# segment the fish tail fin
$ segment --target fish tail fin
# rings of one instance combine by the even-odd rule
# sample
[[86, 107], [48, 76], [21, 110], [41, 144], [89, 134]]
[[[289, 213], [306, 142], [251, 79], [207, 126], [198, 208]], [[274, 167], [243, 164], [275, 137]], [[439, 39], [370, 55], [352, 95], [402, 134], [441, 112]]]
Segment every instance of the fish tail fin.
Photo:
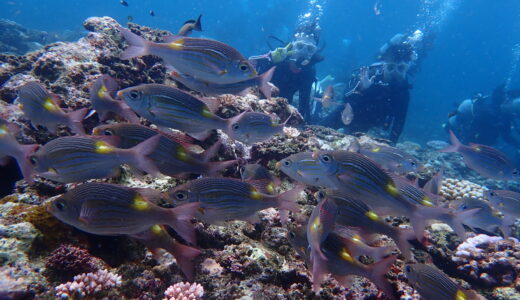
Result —
[[35, 144], [31, 144], [29, 145], [21, 145], [19, 146], [20, 152], [21, 152], [20, 157], [15, 157], [24, 178], [29, 184], [33, 183], [32, 177], [33, 173], [33, 168], [28, 158], [39, 146], [39, 145]]
[[405, 259], [409, 260], [412, 258], [411, 245], [409, 242], [411, 240], [415, 240], [416, 236], [413, 230], [409, 228], [395, 228], [395, 234], [392, 238], [394, 239], [394, 241], [401, 252], [401, 253], [405, 258]]
[[140, 124], [140, 120], [139, 118], [133, 110], [125, 103], [121, 101], [120, 103], [119, 101], [119, 110], [118, 114], [128, 121], [129, 122], [133, 124]]
[[202, 30], [201, 20], [202, 14], [200, 14], [197, 19], [194, 25], [194, 26], [193, 30], [198, 31], [202, 31]]
[[516, 221], [516, 217], [515, 217], [511, 215], [505, 215], [499, 227], [504, 237], [504, 238], [508, 238], [511, 234], [511, 226], [513, 226], [514, 225]]
[[453, 131], [450, 130], [449, 132], [451, 145], [450, 145], [443, 149], [439, 150], [439, 152], [457, 152], [461, 145], [460, 141], [458, 139], [453, 132]]
[[134, 33], [127, 29], [122, 27], [118, 27], [118, 29], [121, 33], [129, 45], [129, 47], [119, 56], [123, 60], [127, 60], [132, 58], [137, 57], [143, 56], [149, 54], [149, 50], [148, 48], [149, 42], [142, 37]]
[[367, 252], [367, 255], [371, 256], [375, 261], [378, 261], [383, 259], [392, 253], [395, 248], [396, 247], [390, 246], [383, 246], [379, 247], [373, 247], [369, 248], [370, 252], [369, 250], [370, 253]]
[[271, 97], [271, 86], [269, 83], [271, 80], [273, 75], [276, 68], [277, 67], [273, 67], [259, 76], [259, 88], [261, 92], [266, 98], [266, 99], [270, 99]]
[[196, 244], [195, 231], [193, 224], [192, 225], [191, 220], [195, 215], [199, 207], [198, 201], [193, 203], [183, 204], [183, 205], [170, 209], [170, 215], [168, 219], [168, 224], [186, 241], [191, 244]]
[[222, 144], [222, 142], [220, 139], [212, 145], [207, 149], [200, 155], [200, 159], [204, 162], [209, 162], [210, 159], [216, 156]]
[[75, 133], [79, 135], [83, 135], [85, 134], [82, 122], [88, 112], [88, 108], [81, 108], [83, 109], [76, 110], [68, 113], [67, 115], [69, 120], [69, 124], [68, 125], [73, 133]]
[[327, 262], [319, 255], [312, 255], [311, 253], [312, 259], [312, 290], [317, 294], [320, 289], [321, 285], [324, 280], [326, 275], [328, 272], [327, 266]]
[[155, 163], [147, 156], [155, 151], [157, 145], [162, 135], [158, 134], [148, 139], [127, 150], [132, 153], [132, 162], [134, 166], [147, 173], [153, 176], [158, 175], [159, 171]]
[[[462, 212], [456, 214], [452, 213], [450, 209], [442, 207], [435, 207], [418, 205], [412, 214], [410, 220], [417, 239], [419, 242], [423, 242], [424, 232], [427, 225], [427, 221], [432, 220], [440, 220], [446, 223], [456, 232], [459, 237], [464, 238], [465, 231], [462, 225], [462, 218], [470, 216], [476, 212], [470, 213]], [[466, 212], [472, 211], [471, 209]], [[462, 217], [457, 217], [460, 215]]]
[[391, 265], [394, 263], [397, 257], [396, 255], [393, 255], [374, 263], [371, 265], [370, 270], [369, 278], [378, 288], [384, 292], [387, 297], [391, 299], [395, 299], [395, 293], [388, 281], [386, 280], [385, 275], [389, 270]]
[[282, 193], [278, 195], [277, 200], [277, 205], [280, 210], [280, 215], [282, 223], [286, 223], [288, 217], [287, 213], [282, 211], [288, 210], [294, 213], [299, 212], [299, 207], [296, 202], [298, 199], [301, 193], [304, 189], [304, 185], [299, 185], [294, 188], [288, 191]]
[[475, 214], [480, 211], [480, 208], [474, 208], [476, 209], [472, 209], [459, 212], [455, 213], [450, 213], [444, 221], [452, 228], [459, 237], [463, 240], [465, 239], [465, 230], [463, 224], [464, 220], [469, 218]]
[[178, 242], [176, 242], [167, 250], [175, 257], [177, 264], [186, 277], [189, 281], [193, 281], [194, 273], [194, 259], [201, 254], [201, 250], [188, 246], [184, 245]]

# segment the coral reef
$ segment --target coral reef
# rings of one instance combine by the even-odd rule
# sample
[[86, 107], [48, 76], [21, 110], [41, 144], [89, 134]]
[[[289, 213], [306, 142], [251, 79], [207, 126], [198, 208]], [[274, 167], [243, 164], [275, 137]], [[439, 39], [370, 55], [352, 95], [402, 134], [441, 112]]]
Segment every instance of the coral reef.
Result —
[[200, 284], [196, 283], [180, 282], [168, 287], [164, 294], [165, 296], [164, 300], [194, 300], [199, 299], [203, 296], [204, 292], [204, 288]]
[[60, 280], [66, 281], [71, 279], [76, 275], [83, 273], [95, 272], [99, 269], [94, 258], [89, 253], [87, 250], [79, 248], [69, 244], [62, 244], [59, 248], [55, 249], [49, 256], [45, 265], [47, 271], [51, 276], [56, 277]]
[[121, 276], [113, 273], [107, 270], [100, 270], [94, 273], [85, 273], [75, 276], [73, 281], [62, 284], [55, 288], [56, 296], [61, 299], [79, 298], [83, 298], [87, 296], [92, 296], [104, 291], [121, 286]]
[[474, 198], [483, 199], [483, 192], [487, 190], [487, 188], [472, 182], [465, 180], [456, 179], [452, 178], [443, 178], [440, 194], [443, 197], [447, 200], [459, 200], [470, 197]]

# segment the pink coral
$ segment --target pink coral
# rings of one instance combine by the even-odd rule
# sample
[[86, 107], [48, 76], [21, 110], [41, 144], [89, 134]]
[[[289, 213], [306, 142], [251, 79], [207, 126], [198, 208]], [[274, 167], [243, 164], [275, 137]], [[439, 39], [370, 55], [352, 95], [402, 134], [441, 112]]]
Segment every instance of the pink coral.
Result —
[[57, 297], [63, 299], [68, 299], [74, 296], [84, 297], [88, 295], [92, 295], [101, 291], [110, 289], [121, 285], [121, 276], [104, 269], [93, 273], [84, 273], [74, 277], [74, 281], [59, 285], [55, 288]]
[[165, 296], [164, 300], [190, 300], [199, 299], [203, 296], [204, 292], [203, 288], [200, 284], [196, 283], [181, 282], [170, 286], [165, 292]]

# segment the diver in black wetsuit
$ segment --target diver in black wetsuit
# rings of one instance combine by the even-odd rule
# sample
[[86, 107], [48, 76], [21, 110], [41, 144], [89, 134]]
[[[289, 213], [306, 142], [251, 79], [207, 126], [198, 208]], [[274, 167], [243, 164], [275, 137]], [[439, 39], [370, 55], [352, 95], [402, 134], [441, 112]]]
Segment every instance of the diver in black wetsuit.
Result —
[[520, 115], [520, 91], [506, 91], [503, 84], [494, 90], [493, 94], [489, 96], [485, 96], [480, 93], [475, 94], [472, 98], [462, 101], [454, 112], [450, 113], [448, 121], [445, 125], [446, 130], [451, 130], [464, 144], [475, 143], [489, 145], [495, 145], [500, 136], [507, 143], [515, 147], [520, 147], [520, 127], [518, 123]]
[[[418, 55], [417, 50], [419, 46], [423, 48], [423, 33], [419, 30], [408, 36], [397, 34], [386, 44], [380, 50], [377, 62], [367, 67], [363, 67], [353, 73], [350, 83], [351, 91], [345, 95], [345, 103], [350, 103], [354, 116], [353, 122], [346, 128], [351, 132], [368, 132], [387, 139], [396, 143], [404, 127], [410, 98], [409, 91], [411, 87], [408, 81], [408, 74], [416, 65]], [[340, 106], [326, 117], [320, 124], [337, 129], [344, 126], [341, 120], [341, 113], [344, 107]]]
[[319, 41], [319, 26], [314, 22], [298, 28], [294, 36], [294, 40], [283, 47], [277, 48], [264, 55], [252, 57], [249, 59], [256, 61], [256, 68], [259, 74], [268, 70], [272, 67], [277, 66], [271, 81], [280, 91], [279, 96], [288, 99], [289, 103], [293, 103], [293, 97], [296, 92], [299, 92], [298, 103], [298, 110], [307, 121], [310, 117], [310, 102], [312, 85], [316, 80], [316, 70], [315, 65], [324, 59], [319, 53], [317, 45]]

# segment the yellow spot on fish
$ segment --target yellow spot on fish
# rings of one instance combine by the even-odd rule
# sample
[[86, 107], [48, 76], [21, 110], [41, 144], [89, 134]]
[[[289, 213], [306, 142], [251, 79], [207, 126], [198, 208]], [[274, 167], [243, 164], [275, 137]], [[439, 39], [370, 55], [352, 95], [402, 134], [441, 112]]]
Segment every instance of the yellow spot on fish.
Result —
[[178, 39], [173, 42], [169, 43], [168, 46], [173, 50], [183, 50], [184, 39]]
[[375, 212], [371, 211], [367, 211], [365, 214], [367, 217], [373, 221], [378, 221], [380, 219], [378, 215]]
[[393, 196], [397, 196], [399, 193], [398, 189], [396, 187], [393, 183], [389, 183], [388, 185], [387, 183], [386, 190], [389, 194]]
[[467, 300], [468, 298], [466, 294], [461, 290], [459, 290], [461, 289], [457, 290], [457, 292], [455, 296], [455, 300]]
[[315, 232], [319, 230], [321, 226], [321, 222], [319, 218], [314, 218], [316, 219], [312, 222], [311, 227], [311, 231], [314, 232]]
[[273, 194], [274, 194], [274, 188], [273, 183], [269, 183], [266, 185], [266, 189], [268, 193]]
[[339, 254], [340, 258], [344, 260], [352, 263], [354, 260], [354, 259], [350, 254], [346, 248], [342, 248]]
[[0, 126], [0, 136], [4, 136], [8, 134], [8, 130], [7, 126], [3, 125], [4, 126]]
[[150, 206], [148, 202], [139, 194], [137, 194], [134, 198], [131, 207], [138, 211], [144, 211], [150, 208]]
[[273, 121], [271, 121], [271, 125], [270, 123], [271, 127], [275, 127], [274, 128], [278, 126], [278, 123]]
[[18, 104], [19, 109], [22, 110], [23, 110], [24, 106], [23, 104]]
[[251, 191], [250, 195], [251, 199], [256, 200], [260, 200], [262, 199], [262, 195], [254, 188], [252, 188]]
[[206, 107], [205, 106], [202, 110], [201, 114], [203, 117], [210, 118], [214, 118], [214, 114]]
[[156, 224], [151, 227], [151, 230], [153, 234], [158, 235], [162, 233], [162, 231], [163, 231], [161, 226]]
[[54, 174], [57, 174], [57, 170], [54, 168], [48, 168], [48, 170], [47, 171]]
[[421, 202], [422, 205], [427, 206], [431, 206], [429, 207], [433, 206], [433, 204], [431, 200], [428, 196], [424, 196], [424, 197]]
[[184, 162], [188, 161], [189, 159], [189, 157], [187, 153], [184, 148], [180, 147], [177, 148], [176, 156], [178, 159]]
[[356, 234], [357, 235], [352, 236], [352, 241], [359, 244], [362, 243], [361, 237], [360, 236]]
[[197, 208], [197, 209], [200, 214], [204, 214], [205, 213], [205, 209], [201, 207]]
[[476, 145], [475, 145], [471, 147], [473, 148], [472, 149], [477, 152], [480, 152], [482, 150], [481, 147], [480, 147]]
[[59, 107], [55, 104], [51, 98], [46, 98], [44, 101], [43, 106], [46, 110], [50, 112], [54, 112], [59, 111]]
[[104, 97], [106, 92], [108, 91], [105, 85], [103, 85], [98, 89], [97, 94], [97, 95], [99, 98], [103, 98]]
[[380, 151], [382, 149], [379, 147], [374, 147], [376, 148], [372, 148], [371, 151], [376, 153]]
[[114, 148], [105, 142], [103, 141], [96, 141], [95, 145], [95, 149], [96, 153], [101, 154], [106, 154], [110, 153], [114, 151]]

